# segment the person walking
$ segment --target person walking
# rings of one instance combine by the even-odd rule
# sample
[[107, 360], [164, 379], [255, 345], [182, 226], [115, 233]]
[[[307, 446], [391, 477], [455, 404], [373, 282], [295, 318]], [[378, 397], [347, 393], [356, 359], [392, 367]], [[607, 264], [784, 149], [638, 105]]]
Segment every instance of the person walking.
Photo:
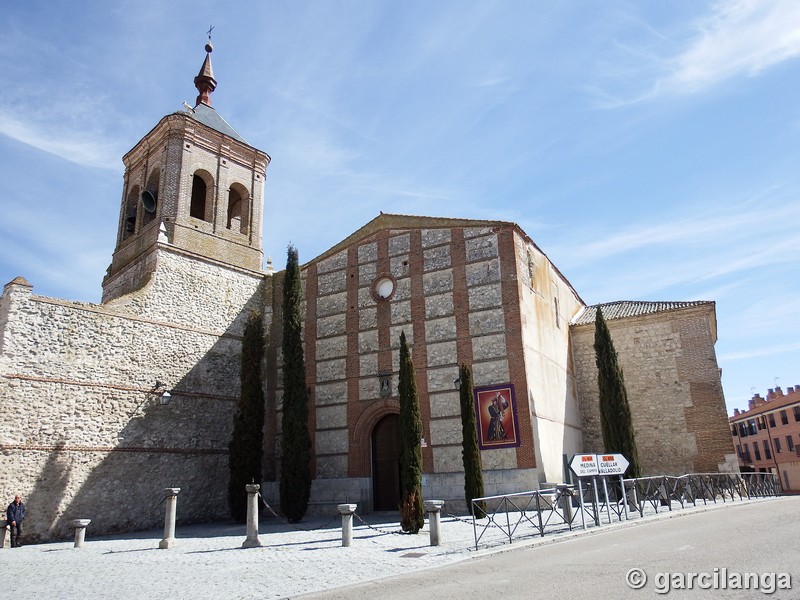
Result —
[[8, 507], [6, 513], [6, 519], [11, 528], [11, 548], [20, 547], [20, 540], [22, 533], [22, 523], [25, 516], [25, 505], [22, 503], [20, 495], [16, 495], [14, 500]]

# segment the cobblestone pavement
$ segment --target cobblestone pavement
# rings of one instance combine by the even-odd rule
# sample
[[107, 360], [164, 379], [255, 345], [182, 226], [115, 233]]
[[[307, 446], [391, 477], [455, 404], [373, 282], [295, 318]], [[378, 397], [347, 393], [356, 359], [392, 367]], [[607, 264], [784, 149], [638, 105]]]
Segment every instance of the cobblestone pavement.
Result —
[[[553, 542], [566, 537], [601, 531], [608, 526], [581, 531], [579, 518], [575, 530], [538, 537], [530, 527], [521, 526], [510, 546], [498, 528], [488, 527], [476, 552], [472, 522], [443, 515], [441, 523], [441, 546], [430, 547], [428, 523], [418, 535], [401, 534], [397, 515], [373, 514], [354, 524], [352, 545], [348, 548], [341, 547], [341, 522], [338, 517], [325, 528], [311, 531], [297, 529], [271, 518], [262, 521], [259, 528], [260, 548], [241, 549], [245, 536], [245, 526], [228, 522], [178, 527], [175, 546], [169, 550], [157, 549], [164, 531], [158, 530], [106, 537], [93, 537], [89, 526], [84, 547], [76, 550], [71, 541], [24, 546], [18, 549], [0, 549], [0, 597], [17, 600], [86, 598], [107, 600], [143, 598], [197, 599], [201, 598], [260, 599], [293, 597], [305, 593], [358, 583], [420, 569], [436, 568], [482, 555], [524, 545]], [[623, 526], [724, 507], [719, 504], [654, 515], [613, 526]], [[305, 528], [324, 526], [328, 519], [312, 519], [300, 524]]]

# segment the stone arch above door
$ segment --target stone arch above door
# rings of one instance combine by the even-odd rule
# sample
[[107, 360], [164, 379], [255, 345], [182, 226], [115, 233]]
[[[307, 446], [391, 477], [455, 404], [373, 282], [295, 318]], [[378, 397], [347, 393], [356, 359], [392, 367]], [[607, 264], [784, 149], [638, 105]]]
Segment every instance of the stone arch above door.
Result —
[[361, 413], [352, 429], [351, 436], [350, 457], [348, 473], [349, 477], [371, 477], [371, 436], [374, 426], [385, 416], [391, 414], [400, 414], [399, 400], [387, 399], [372, 403]]

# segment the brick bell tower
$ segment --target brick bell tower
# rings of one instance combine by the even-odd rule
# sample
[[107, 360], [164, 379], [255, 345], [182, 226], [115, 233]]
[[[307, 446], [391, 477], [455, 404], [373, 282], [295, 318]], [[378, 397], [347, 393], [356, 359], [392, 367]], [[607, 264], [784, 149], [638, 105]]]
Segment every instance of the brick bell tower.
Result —
[[198, 91], [195, 106], [166, 116], [123, 157], [125, 172], [115, 251], [103, 282], [103, 303], [140, 289], [146, 285], [156, 267], [158, 251], [164, 249], [203, 259], [209, 262], [253, 272], [262, 272], [262, 214], [264, 178], [271, 157], [252, 146], [221, 117], [212, 106], [211, 96], [217, 85], [211, 62], [212, 45], [210, 38], [205, 46], [206, 56], [194, 83]]

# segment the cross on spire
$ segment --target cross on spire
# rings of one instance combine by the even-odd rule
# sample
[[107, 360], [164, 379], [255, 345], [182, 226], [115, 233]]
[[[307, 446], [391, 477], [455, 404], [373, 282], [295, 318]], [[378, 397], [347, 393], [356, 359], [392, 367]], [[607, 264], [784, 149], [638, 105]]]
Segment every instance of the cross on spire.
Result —
[[208, 37], [208, 41], [205, 45], [205, 49], [207, 53], [205, 60], [198, 75], [194, 78], [194, 83], [199, 93], [196, 100], [196, 105], [203, 104], [210, 106], [212, 105], [210, 95], [216, 87], [216, 81], [214, 78], [210, 57], [210, 53], [214, 50], [211, 41], [211, 34], [215, 26], [211, 25], [207, 33]]

